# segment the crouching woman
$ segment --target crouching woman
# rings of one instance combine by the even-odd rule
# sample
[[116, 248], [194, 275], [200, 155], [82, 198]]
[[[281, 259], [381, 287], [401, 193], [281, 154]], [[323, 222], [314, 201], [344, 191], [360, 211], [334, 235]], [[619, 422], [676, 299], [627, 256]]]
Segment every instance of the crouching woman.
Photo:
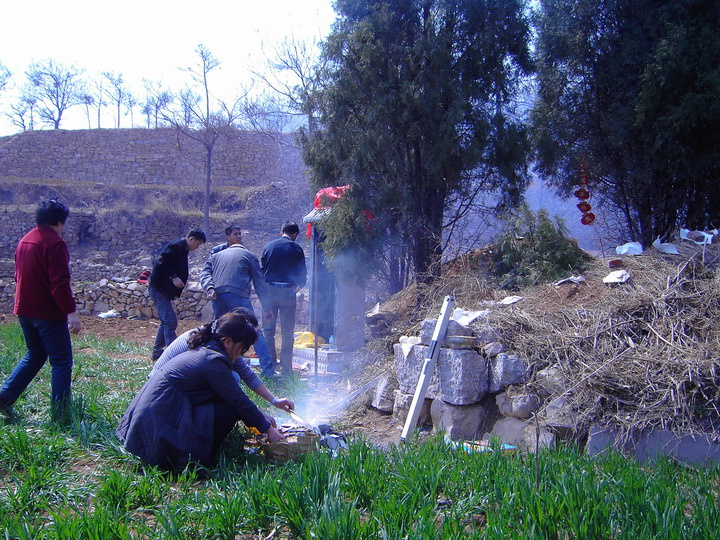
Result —
[[119, 424], [116, 434], [126, 449], [150, 464], [169, 469], [182, 469], [190, 462], [196, 462], [208, 467], [214, 453], [239, 420], [267, 435], [272, 443], [282, 438], [273, 425], [273, 419], [263, 414], [238, 385], [232, 375], [232, 362], [243, 354], [257, 340], [257, 332], [243, 315], [229, 312], [199, 332], [192, 334], [189, 342], [190, 350], [175, 357], [149, 379], [132, 401]]

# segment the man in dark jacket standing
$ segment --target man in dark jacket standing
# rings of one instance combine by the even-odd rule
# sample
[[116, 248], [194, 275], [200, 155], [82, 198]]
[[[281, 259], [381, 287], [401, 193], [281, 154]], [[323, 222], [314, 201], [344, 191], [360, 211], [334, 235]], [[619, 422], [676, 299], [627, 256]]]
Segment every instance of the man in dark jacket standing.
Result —
[[292, 373], [292, 358], [296, 309], [296, 292], [306, 284], [306, 264], [303, 249], [295, 242], [300, 231], [296, 222], [288, 221], [282, 227], [280, 237], [270, 242], [264, 247], [261, 259], [261, 264], [265, 280], [269, 287], [268, 295], [269, 303], [265, 310], [271, 313], [273, 317], [263, 317], [263, 332], [274, 362], [276, 359], [275, 336], [278, 317], [280, 318], [282, 343], [281, 348], [280, 361], [283, 377], [289, 377]]
[[70, 210], [58, 199], [50, 199], [41, 203], [36, 212], [36, 227], [22, 238], [15, 251], [15, 271], [16, 289], [14, 312], [18, 318], [28, 350], [26, 354], [14, 368], [0, 390], [0, 409], [10, 416], [14, 414], [11, 407], [49, 358], [52, 369], [51, 387], [52, 415], [55, 419], [61, 419], [69, 401], [73, 360], [70, 332], [76, 334], [80, 332], [81, 326], [70, 285], [69, 252], [61, 233]]
[[176, 338], [177, 318], [172, 305], [172, 300], [180, 296], [186, 284], [189, 275], [188, 254], [206, 242], [206, 234], [201, 230], [195, 229], [188, 232], [185, 237], [168, 243], [162, 249], [154, 265], [149, 280], [148, 292], [157, 310], [160, 321], [153, 349], [152, 357], [153, 361], [157, 360], [161, 355], [165, 346], [169, 345]]

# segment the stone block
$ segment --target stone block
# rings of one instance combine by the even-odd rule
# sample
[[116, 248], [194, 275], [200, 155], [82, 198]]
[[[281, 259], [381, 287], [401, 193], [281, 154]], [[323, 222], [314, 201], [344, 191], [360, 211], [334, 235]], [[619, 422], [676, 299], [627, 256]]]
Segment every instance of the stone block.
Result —
[[[414, 395], [405, 393], [398, 389], [394, 391], [393, 415], [403, 422], [406, 420]], [[421, 406], [418, 421], [418, 425], [431, 425], [432, 423], [430, 409], [433, 400], [426, 398]]]
[[539, 409], [540, 402], [537, 397], [526, 394], [514, 394], [510, 395], [507, 391], [502, 393], [497, 394], [495, 398], [499, 411], [502, 415], [522, 419], [528, 419], [533, 415], [531, 414]]
[[528, 425], [528, 421], [510, 417], [504, 417], [496, 421], [490, 432], [491, 436], [499, 438], [502, 442], [516, 446], [525, 447], [525, 439], [524, 428]]
[[380, 411], [388, 413], [392, 413], [394, 408], [394, 394], [397, 387], [397, 381], [393, 375], [385, 375], [379, 382], [376, 387], [374, 397], [372, 401], [372, 406]]
[[486, 431], [489, 414], [484, 405], [480, 403], [460, 406], [447, 403], [440, 399], [434, 399], [430, 408], [433, 426], [436, 432], [443, 432], [453, 440], [477, 440]]
[[556, 439], [556, 435], [547, 429], [536, 425], [534, 421], [528, 421], [523, 430], [523, 442], [521, 446], [523, 449], [531, 453], [536, 453], [540, 450], [555, 447]]
[[489, 393], [497, 393], [502, 391], [509, 386], [523, 381], [525, 376], [526, 368], [524, 361], [516, 355], [504, 353], [501, 353], [489, 360], [490, 369], [489, 372]]
[[557, 397], [548, 403], [544, 409], [544, 417], [543, 425], [564, 439], [571, 438], [575, 438], [577, 426], [577, 414], [564, 397]]
[[554, 365], [541, 370], [536, 373], [535, 379], [539, 386], [549, 395], [558, 395], [563, 393], [570, 387], [569, 382], [563, 373], [559, 366]]
[[[420, 335], [421, 343], [428, 345], [431, 343], [433, 334], [437, 323], [437, 319], [425, 319], [421, 324]], [[448, 336], [472, 336], [473, 332], [471, 328], [462, 325], [456, 321], [450, 319], [445, 335]]]
[[[474, 350], [456, 350], [442, 348], [426, 394], [426, 398], [439, 399], [454, 405], [467, 405], [474, 404], [482, 400], [488, 392], [488, 369], [487, 360]], [[396, 373], [400, 390], [408, 394], [414, 394], [421, 371], [429, 348], [421, 344], [413, 345], [408, 354], [404, 355], [400, 344], [394, 344]]]
[[496, 356], [501, 353], [507, 352], [507, 346], [500, 342], [491, 342], [486, 344], [483, 348], [483, 354], [488, 357], [492, 357]]

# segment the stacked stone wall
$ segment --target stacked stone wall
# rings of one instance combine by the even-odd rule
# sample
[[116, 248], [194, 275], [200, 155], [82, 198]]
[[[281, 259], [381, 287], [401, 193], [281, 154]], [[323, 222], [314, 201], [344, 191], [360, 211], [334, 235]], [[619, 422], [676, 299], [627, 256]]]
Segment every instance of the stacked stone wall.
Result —
[[[196, 185], [205, 178], [205, 147], [169, 128], [161, 129], [116, 129], [28, 131], [7, 137], [0, 137], [0, 176], [9, 176], [31, 178], [66, 179], [110, 184]], [[259, 186], [277, 182], [286, 182], [291, 185], [303, 185], [307, 183], [299, 149], [292, 144], [292, 136], [284, 134], [273, 137], [258, 133], [233, 130], [222, 134], [213, 147], [213, 185], [218, 186]]]

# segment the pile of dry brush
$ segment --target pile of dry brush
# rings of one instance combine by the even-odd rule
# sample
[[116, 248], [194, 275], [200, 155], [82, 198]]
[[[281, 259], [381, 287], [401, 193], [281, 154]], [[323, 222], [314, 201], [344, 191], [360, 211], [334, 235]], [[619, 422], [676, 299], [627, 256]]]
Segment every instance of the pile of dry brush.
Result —
[[[632, 276], [623, 284], [604, 284], [601, 279], [610, 272], [606, 262], [597, 258], [583, 274], [587, 281], [574, 286], [578, 294], [558, 293], [564, 286], [543, 285], [514, 293], [526, 298], [511, 307], [493, 311], [489, 318], [491, 326], [498, 328], [511, 351], [526, 359], [530, 368], [527, 390], [541, 393], [534, 379], [534, 374], [545, 367], [556, 366], [568, 382], [564, 396], [577, 412], [580, 433], [593, 423], [616, 428], [627, 434], [646, 429], [666, 429], [681, 432], [720, 432], [720, 246], [710, 245], [704, 248], [685, 242], [677, 245], [682, 255], [666, 255], [652, 249], [639, 256], [623, 258], [623, 266]], [[425, 316], [436, 316], [444, 294], [454, 294], [457, 305], [467, 309], [478, 309], [490, 300], [498, 300], [509, 293], [497, 289], [487, 277], [480, 259], [459, 265], [444, 279], [442, 285], [426, 294]]]

